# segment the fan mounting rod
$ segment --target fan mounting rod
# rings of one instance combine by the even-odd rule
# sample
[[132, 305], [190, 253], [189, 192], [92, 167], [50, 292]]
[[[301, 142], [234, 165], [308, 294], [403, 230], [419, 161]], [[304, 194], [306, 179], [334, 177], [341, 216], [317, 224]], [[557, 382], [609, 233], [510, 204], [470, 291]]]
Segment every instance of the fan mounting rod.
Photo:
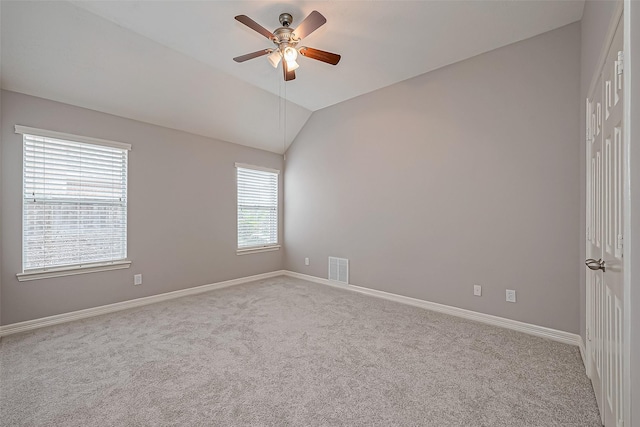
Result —
[[289, 27], [293, 21], [293, 18], [291, 14], [287, 13], [283, 13], [279, 15], [279, 22], [285, 27]]

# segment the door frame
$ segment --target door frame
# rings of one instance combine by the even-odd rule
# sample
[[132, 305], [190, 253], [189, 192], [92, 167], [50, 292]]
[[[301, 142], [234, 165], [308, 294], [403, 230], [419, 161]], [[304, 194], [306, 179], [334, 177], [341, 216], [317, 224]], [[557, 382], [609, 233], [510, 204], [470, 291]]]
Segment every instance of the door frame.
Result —
[[[624, 51], [623, 110], [624, 123], [623, 132], [623, 141], [626, 159], [625, 164], [624, 210], [623, 219], [625, 226], [623, 239], [624, 245], [624, 316], [623, 320], [624, 358], [624, 372], [627, 379], [624, 389], [624, 426], [632, 426], [634, 418], [639, 424], [640, 418], [640, 411], [638, 407], [640, 391], [640, 330], [632, 331], [631, 325], [638, 322], [637, 318], [640, 311], [640, 292], [636, 278], [636, 290], [632, 289], [633, 278], [639, 276], [633, 272], [633, 265], [640, 266], [640, 250], [636, 251], [635, 247], [640, 249], [640, 219], [640, 192], [637, 187], [640, 182], [640, 151], [638, 147], [640, 135], [640, 89], [631, 85], [634, 73], [636, 85], [640, 85], [640, 64], [640, 52], [640, 4], [634, 0], [623, 0], [624, 14], [624, 23], [623, 46]], [[636, 150], [631, 150], [631, 139], [636, 139]], [[635, 44], [630, 41], [635, 38]], [[636, 212], [635, 218], [631, 215]], [[635, 183], [633, 188], [631, 182]]]

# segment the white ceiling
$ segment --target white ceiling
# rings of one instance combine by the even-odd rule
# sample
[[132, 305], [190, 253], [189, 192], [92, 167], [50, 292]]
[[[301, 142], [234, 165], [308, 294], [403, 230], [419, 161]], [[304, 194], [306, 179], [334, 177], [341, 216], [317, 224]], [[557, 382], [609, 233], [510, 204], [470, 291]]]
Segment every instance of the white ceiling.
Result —
[[[289, 145], [314, 111], [502, 46], [575, 22], [581, 18], [584, 1], [477, 1], [322, 1], [300, 2], [234, 1], [182, 2], [178, 1], [58, 2], [2, 2], [2, 87], [8, 89], [245, 145], [280, 153]], [[278, 15], [287, 11], [294, 16], [293, 28], [313, 10], [319, 10], [328, 21], [300, 44], [341, 54], [342, 61], [336, 66], [300, 57], [296, 80], [284, 84], [281, 70], [274, 70], [263, 56], [240, 64], [231, 61], [233, 57], [272, 46], [271, 42], [233, 19], [235, 15], [246, 14], [271, 31], [279, 26]], [[286, 93], [286, 111], [281, 99]], [[287, 135], [283, 130], [285, 115]]]

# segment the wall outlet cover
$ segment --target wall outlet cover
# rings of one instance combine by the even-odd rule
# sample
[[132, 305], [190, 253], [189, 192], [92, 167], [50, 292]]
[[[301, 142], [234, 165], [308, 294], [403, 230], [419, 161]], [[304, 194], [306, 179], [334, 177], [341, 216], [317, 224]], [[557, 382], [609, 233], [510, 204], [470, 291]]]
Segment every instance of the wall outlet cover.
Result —
[[142, 274], [135, 274], [134, 277], [134, 285], [141, 285], [142, 283]]
[[516, 301], [516, 291], [514, 290], [506, 290], [506, 301], [509, 302], [515, 303]]
[[474, 285], [474, 295], [477, 296], [481, 296], [482, 294], [482, 289], [481, 285]]
[[310, 261], [308, 257], [305, 257], [305, 265], [308, 266], [310, 265]]

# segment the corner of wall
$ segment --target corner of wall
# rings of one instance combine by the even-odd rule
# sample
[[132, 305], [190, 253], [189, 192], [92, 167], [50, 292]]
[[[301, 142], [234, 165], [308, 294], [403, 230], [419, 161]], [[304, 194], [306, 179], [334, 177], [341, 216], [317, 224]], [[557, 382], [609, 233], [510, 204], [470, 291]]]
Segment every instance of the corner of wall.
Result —
[[[350, 278], [353, 284], [577, 333], [578, 329], [578, 271], [574, 269], [578, 254], [579, 165], [577, 141], [580, 133], [576, 101], [579, 96], [580, 49], [579, 24], [566, 26], [314, 112], [287, 153], [285, 270], [326, 278], [327, 255], [351, 259]], [[524, 260], [542, 253], [554, 268], [523, 278], [520, 272], [530, 268]], [[501, 272], [479, 261], [477, 254], [492, 250], [501, 253]], [[516, 307], [505, 304], [504, 289], [513, 286], [529, 296]], [[474, 299], [467, 286], [474, 281], [483, 281], [487, 293], [483, 299]], [[549, 298], [541, 314], [538, 301], [547, 301], [547, 289], [562, 297]], [[459, 259], [471, 260], [471, 266], [461, 270]], [[544, 136], [536, 121], [547, 121], [554, 126], [543, 126]], [[548, 216], [547, 205], [557, 206], [555, 215]], [[549, 164], [548, 150], [559, 152]], [[551, 277], [550, 271], [558, 272], [562, 275]], [[536, 189], [529, 194], [521, 188]], [[551, 240], [554, 251], [547, 250]]]
[[[282, 155], [200, 136], [16, 92], [4, 91], [2, 95], [2, 168], [0, 172], [3, 187], [0, 202], [2, 231], [2, 326], [10, 324], [154, 295], [231, 279], [280, 270], [283, 256], [277, 251], [241, 256], [236, 255], [236, 189], [235, 162], [254, 164], [282, 170]], [[15, 275], [21, 268], [22, 145], [20, 136], [11, 129], [14, 124], [28, 124], [34, 127], [132, 143], [133, 147], [129, 157], [128, 252], [133, 268], [99, 273], [46, 279], [33, 286], [19, 284]], [[133, 274], [145, 276], [144, 286], [133, 286]], [[194, 193], [202, 195], [196, 204], [191, 203]], [[180, 170], [175, 174], [167, 175], [166, 170]], [[179, 227], [166, 227], [179, 222]], [[171, 199], [173, 203], [166, 205], [166, 199]]]

